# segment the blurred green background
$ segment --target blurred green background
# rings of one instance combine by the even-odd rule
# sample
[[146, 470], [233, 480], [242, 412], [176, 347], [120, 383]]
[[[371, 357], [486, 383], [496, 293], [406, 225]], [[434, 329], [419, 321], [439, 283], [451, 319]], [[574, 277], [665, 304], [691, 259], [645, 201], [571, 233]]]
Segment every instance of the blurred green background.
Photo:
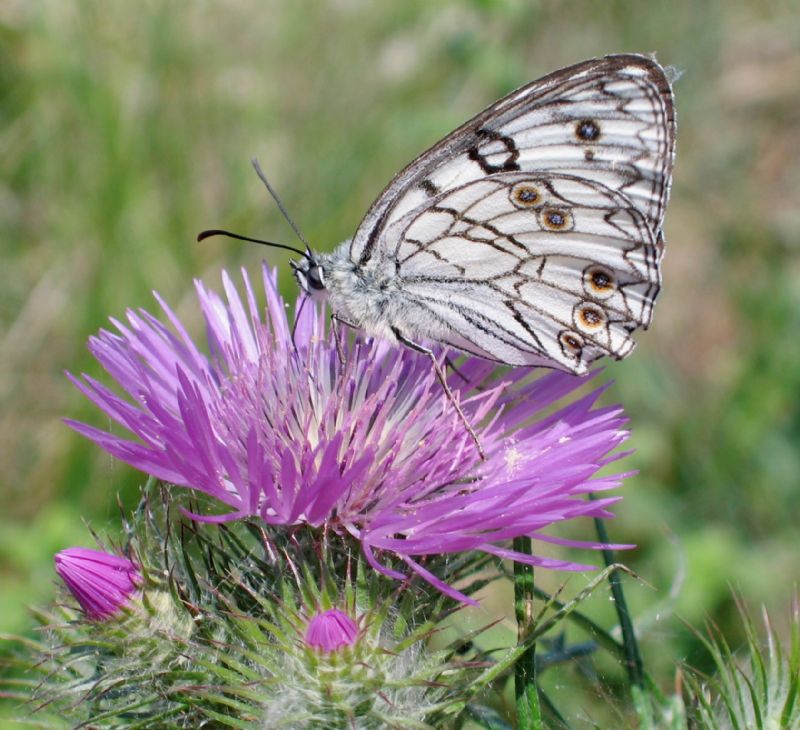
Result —
[[[651, 672], [669, 690], [677, 660], [704, 664], [703, 652], [681, 619], [699, 627], [710, 616], [737, 642], [731, 587], [753, 608], [764, 603], [782, 619], [800, 573], [800, 256], [800, 5], [796, 2], [479, 1], [167, 2], [4, 0], [0, 5], [0, 404], [0, 631], [26, 632], [32, 624], [24, 606], [50, 601], [54, 587], [52, 553], [71, 544], [93, 544], [82, 520], [101, 530], [118, 524], [117, 494], [132, 505], [143, 477], [91, 446], [61, 423], [63, 415], [109, 426], [65, 380], [63, 370], [101, 374], [84, 347], [87, 337], [130, 306], [157, 310], [149, 290], [159, 290], [200, 336], [192, 287], [195, 276], [218, 283], [220, 267], [256, 269], [265, 251], [219, 238], [196, 244], [196, 232], [216, 226], [293, 243], [291, 232], [249, 167], [256, 155], [312, 245], [325, 251], [352, 234], [371, 201], [400, 167], [471, 115], [513, 88], [554, 69], [591, 57], [621, 51], [651, 52], [677, 69], [678, 150], [672, 199], [666, 220], [665, 284], [650, 331], [640, 334], [636, 356], [607, 366], [612, 400], [623, 402], [630, 416], [637, 475], [627, 481], [611, 538], [640, 546], [623, 557], [646, 581], [629, 588]], [[274, 250], [267, 257], [283, 269], [284, 292], [293, 292], [285, 254]], [[610, 626], [608, 593], [587, 609]], [[480, 614], [485, 621], [505, 609], [497, 595]], [[589, 524], [571, 529], [570, 536], [589, 537]], [[539, 573], [550, 588], [563, 579]]]

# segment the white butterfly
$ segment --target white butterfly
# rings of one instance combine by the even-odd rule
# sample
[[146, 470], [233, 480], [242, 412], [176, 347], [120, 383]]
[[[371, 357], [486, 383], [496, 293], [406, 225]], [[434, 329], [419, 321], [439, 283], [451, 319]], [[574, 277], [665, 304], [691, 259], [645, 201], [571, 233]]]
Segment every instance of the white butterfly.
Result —
[[[603, 354], [622, 359], [634, 349], [632, 331], [649, 325], [660, 284], [664, 214], [670, 187], [675, 145], [675, 122], [672, 91], [666, 73], [653, 59], [638, 55], [612, 55], [559, 70], [508, 94], [425, 152], [398, 174], [375, 201], [355, 233], [330, 254], [292, 249], [304, 257], [292, 264], [299, 285], [309, 296], [327, 297], [334, 319], [370, 334], [404, 344], [428, 355], [446, 392], [482, 454], [479, 441], [451, 391], [437, 357], [419, 341], [435, 342], [510, 365], [546, 366], [581, 374]], [[285, 214], [285, 210], [256, 163], [256, 169]], [[216, 229], [200, 234], [200, 238], [219, 233], [254, 240]]]
[[672, 91], [665, 72], [653, 59], [637, 55], [612, 55], [559, 70], [510, 93], [427, 150], [397, 175], [375, 201], [353, 236], [330, 254], [306, 252], [300, 262], [291, 262], [300, 287], [311, 296], [326, 296], [335, 318], [372, 335], [387, 338], [430, 354], [418, 341], [432, 341], [510, 365], [541, 365], [583, 374], [591, 362], [606, 354], [621, 360], [634, 349], [633, 330], [648, 326], [659, 287], [663, 240], [662, 224], [670, 186], [675, 144], [675, 122]]

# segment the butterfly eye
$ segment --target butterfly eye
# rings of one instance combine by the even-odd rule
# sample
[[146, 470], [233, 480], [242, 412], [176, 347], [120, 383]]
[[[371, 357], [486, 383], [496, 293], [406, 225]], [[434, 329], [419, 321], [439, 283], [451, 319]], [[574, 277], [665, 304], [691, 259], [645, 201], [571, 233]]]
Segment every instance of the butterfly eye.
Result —
[[310, 289], [317, 290], [324, 290], [326, 287], [324, 280], [324, 274], [322, 268], [318, 265], [312, 265], [309, 269], [307, 275], [307, 282]]
[[545, 229], [558, 232], [570, 230], [574, 227], [573, 216], [567, 211], [562, 209], [548, 208], [543, 211], [540, 217], [540, 222]]
[[597, 298], [603, 299], [611, 296], [616, 289], [616, 285], [613, 272], [605, 267], [598, 265], [594, 265], [587, 268], [584, 272], [584, 288], [587, 293]]
[[541, 201], [541, 195], [537, 188], [530, 184], [526, 183], [519, 183], [513, 187], [510, 194], [511, 201], [517, 208], [529, 208], [534, 206]]
[[593, 332], [603, 327], [606, 323], [606, 313], [599, 307], [590, 303], [581, 303], [575, 310], [575, 321], [579, 329], [585, 332]]

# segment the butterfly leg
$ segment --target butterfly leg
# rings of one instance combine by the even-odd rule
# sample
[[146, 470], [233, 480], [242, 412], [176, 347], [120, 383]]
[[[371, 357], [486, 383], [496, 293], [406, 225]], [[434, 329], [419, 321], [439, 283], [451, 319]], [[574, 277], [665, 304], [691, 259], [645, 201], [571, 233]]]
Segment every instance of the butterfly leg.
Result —
[[437, 377], [451, 403], [455, 409], [459, 417], [475, 444], [481, 459], [486, 461], [486, 456], [479, 439], [461, 408], [447, 382], [446, 374], [441, 366], [432, 350], [412, 341], [404, 336], [397, 328], [392, 328], [392, 331], [400, 343], [419, 353], [426, 355], [430, 359]]
[[347, 321], [341, 318], [333, 312], [331, 315], [331, 326], [334, 337], [336, 349], [340, 364], [342, 367], [346, 364], [346, 360], [343, 347], [341, 340], [341, 331], [338, 324], [343, 324], [347, 326], [351, 325]]
[[309, 297], [304, 295], [300, 302], [299, 308], [297, 309], [292, 327], [291, 333], [291, 337], [292, 345], [294, 350], [297, 354], [298, 350], [296, 343], [296, 333], [298, 324], [304, 307]]
[[[449, 358], [449, 356], [445, 356], [445, 366], [450, 368], [454, 374], [461, 378], [465, 383], [471, 383], [470, 379], [462, 373], [456, 365], [454, 361]], [[472, 384], [472, 387], [481, 392], [485, 391], [487, 389], [481, 385]]]

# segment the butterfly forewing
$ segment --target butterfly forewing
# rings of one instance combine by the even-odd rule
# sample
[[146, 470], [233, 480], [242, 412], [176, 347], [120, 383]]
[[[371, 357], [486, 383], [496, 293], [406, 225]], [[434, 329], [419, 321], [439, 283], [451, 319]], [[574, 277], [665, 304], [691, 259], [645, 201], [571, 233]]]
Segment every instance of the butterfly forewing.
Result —
[[366, 265], [380, 243], [383, 230], [441, 193], [498, 173], [555, 171], [599, 182], [611, 190], [625, 194], [659, 239], [668, 194], [674, 153], [675, 126], [671, 88], [661, 66], [645, 56], [619, 55], [589, 61], [555, 72], [508, 95], [432, 147], [399, 173], [370, 209], [351, 242], [351, 260]]

